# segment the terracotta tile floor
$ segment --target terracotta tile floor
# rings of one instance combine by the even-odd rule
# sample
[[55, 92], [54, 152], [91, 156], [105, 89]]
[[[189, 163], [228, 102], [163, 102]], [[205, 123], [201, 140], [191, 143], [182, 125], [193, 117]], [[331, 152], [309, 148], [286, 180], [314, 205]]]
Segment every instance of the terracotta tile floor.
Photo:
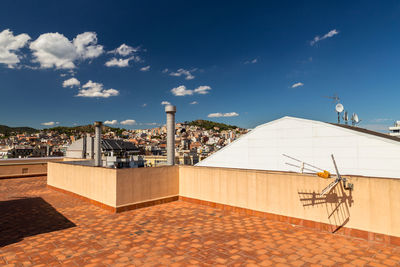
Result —
[[381, 245], [357, 239], [334, 235], [252, 216], [246, 216], [180, 201], [118, 214], [113, 214], [70, 196], [45, 188], [46, 178], [24, 178], [16, 179], [0, 180], [0, 265], [11, 266], [149, 266], [203, 266], [207, 265], [258, 266], [400, 266], [400, 248]]

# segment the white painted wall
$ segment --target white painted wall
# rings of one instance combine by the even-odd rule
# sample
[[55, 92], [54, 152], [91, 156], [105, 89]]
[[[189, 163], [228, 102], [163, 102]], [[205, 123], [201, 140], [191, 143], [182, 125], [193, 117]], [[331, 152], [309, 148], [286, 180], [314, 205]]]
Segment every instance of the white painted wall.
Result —
[[209, 157], [198, 163], [197, 166], [204, 166], [251, 169], [286, 171], [299, 171], [295, 168], [287, 165], [284, 162], [296, 163], [281, 154], [286, 154], [334, 173], [334, 167], [330, 155], [334, 154], [339, 170], [341, 174], [396, 178], [400, 178], [400, 142], [377, 136], [360, 132], [323, 122], [291, 117], [282, 118], [259, 126], [253, 130]]

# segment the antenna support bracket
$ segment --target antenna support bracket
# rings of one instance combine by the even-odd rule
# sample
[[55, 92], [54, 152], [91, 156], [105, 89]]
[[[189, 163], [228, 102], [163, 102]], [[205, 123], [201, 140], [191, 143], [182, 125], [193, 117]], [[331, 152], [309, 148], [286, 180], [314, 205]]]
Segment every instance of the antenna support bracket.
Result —
[[343, 184], [344, 189], [352, 191], [353, 189], [354, 191], [354, 185], [351, 183], [347, 183], [347, 179], [346, 178], [342, 178]]

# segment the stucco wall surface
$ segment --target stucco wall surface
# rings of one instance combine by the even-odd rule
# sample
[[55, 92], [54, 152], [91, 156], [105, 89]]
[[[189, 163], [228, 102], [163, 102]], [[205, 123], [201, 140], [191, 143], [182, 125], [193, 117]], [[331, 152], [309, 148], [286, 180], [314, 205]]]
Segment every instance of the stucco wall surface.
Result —
[[354, 184], [354, 190], [350, 191], [343, 188], [343, 184], [338, 184], [328, 195], [320, 196], [321, 191], [334, 179], [324, 179], [304, 174], [248, 170], [223, 168], [179, 166], [179, 192], [180, 196], [192, 198], [286, 216], [335, 225], [337, 227], [343, 226], [387, 235], [400, 236], [400, 180], [398, 179], [346, 176], [350, 182]]
[[174, 196], [178, 196], [179, 192], [179, 166], [162, 166], [164, 167], [142, 168], [120, 169], [117, 170], [117, 207], [153, 200]]

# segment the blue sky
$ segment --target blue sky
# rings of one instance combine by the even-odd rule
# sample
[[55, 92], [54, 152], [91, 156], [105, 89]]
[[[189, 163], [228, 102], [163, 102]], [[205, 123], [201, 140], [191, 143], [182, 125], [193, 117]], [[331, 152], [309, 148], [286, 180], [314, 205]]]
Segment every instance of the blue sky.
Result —
[[395, 1], [133, 1], [2, 1], [0, 12], [0, 83], [1, 103], [0, 124], [15, 126], [49, 127], [43, 123], [72, 126], [91, 123], [96, 120], [115, 122], [114, 126], [129, 128], [145, 128], [166, 122], [162, 104], [165, 100], [177, 106], [177, 121], [208, 119], [248, 128], [287, 115], [332, 122], [337, 121], [333, 102], [323, 96], [338, 94], [346, 110], [357, 113], [362, 120], [359, 126], [382, 131], [400, 117], [399, 101], [400, 97], [399, 53], [400, 47], [400, 2]]

